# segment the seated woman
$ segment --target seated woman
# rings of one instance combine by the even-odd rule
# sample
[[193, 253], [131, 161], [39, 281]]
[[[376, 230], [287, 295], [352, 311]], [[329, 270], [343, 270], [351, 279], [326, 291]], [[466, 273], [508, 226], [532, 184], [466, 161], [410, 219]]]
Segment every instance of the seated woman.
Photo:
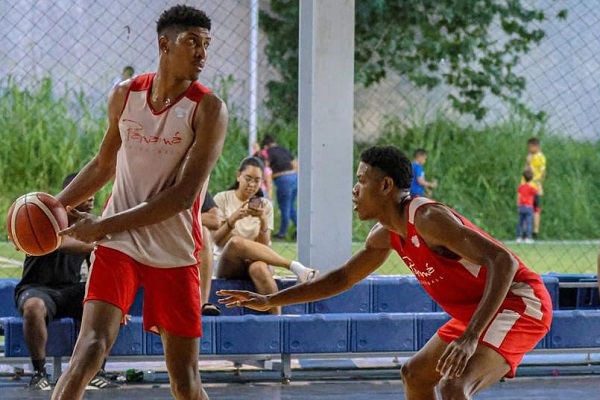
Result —
[[[263, 197], [260, 188], [264, 172], [264, 163], [258, 157], [248, 157], [243, 160], [238, 168], [235, 185], [229, 190], [218, 193], [214, 196], [214, 200], [218, 207], [221, 224], [219, 228], [213, 232], [214, 244], [215, 271], [216, 278], [233, 279], [251, 279], [260, 294], [269, 294], [278, 291], [271, 266], [276, 266], [288, 269], [298, 276], [298, 281], [302, 282], [312, 279], [317, 275], [318, 271], [307, 268], [298, 262], [289, 260], [274, 252], [269, 246], [271, 242], [271, 232], [273, 228], [273, 207], [271, 201]], [[268, 311], [272, 314], [281, 315], [281, 307], [276, 307]]]

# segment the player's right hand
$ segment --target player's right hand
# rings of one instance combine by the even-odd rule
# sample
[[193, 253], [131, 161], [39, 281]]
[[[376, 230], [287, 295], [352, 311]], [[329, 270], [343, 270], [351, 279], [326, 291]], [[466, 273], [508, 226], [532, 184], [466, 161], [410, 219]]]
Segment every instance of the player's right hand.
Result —
[[69, 219], [75, 221], [67, 228], [57, 233], [61, 236], [70, 236], [83, 242], [90, 243], [98, 241], [106, 236], [106, 234], [101, 228], [100, 224], [101, 218], [92, 214], [79, 211], [74, 208], [68, 209]]
[[231, 290], [220, 290], [215, 293], [223, 298], [218, 300], [219, 303], [224, 305], [229, 308], [236, 307], [245, 307], [259, 311], [266, 311], [273, 307], [270, 303], [266, 296], [249, 291]]

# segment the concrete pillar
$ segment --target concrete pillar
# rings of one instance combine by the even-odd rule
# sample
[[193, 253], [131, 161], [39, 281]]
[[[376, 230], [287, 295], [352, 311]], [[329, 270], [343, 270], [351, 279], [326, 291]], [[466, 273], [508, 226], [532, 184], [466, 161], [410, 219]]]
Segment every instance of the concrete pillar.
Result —
[[301, 0], [300, 5], [299, 83], [299, 203], [298, 252], [300, 262], [325, 272], [338, 266], [351, 256], [352, 234], [352, 214], [351, 191], [353, 183], [353, 98], [354, 76], [354, 0]]

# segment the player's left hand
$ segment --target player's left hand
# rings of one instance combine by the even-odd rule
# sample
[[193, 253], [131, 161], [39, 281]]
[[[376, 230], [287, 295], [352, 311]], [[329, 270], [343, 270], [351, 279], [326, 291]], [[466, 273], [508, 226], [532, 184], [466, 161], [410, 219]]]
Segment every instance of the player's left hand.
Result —
[[451, 379], [456, 378], [461, 376], [465, 369], [469, 360], [476, 350], [478, 343], [478, 338], [467, 335], [463, 335], [449, 344], [438, 361], [436, 369], [444, 378]]
[[102, 229], [100, 224], [101, 218], [93, 214], [82, 212], [73, 208], [68, 210], [69, 219], [75, 221], [74, 223], [67, 228], [59, 232], [59, 236], [70, 236], [83, 242], [92, 243], [104, 238], [106, 235]]
[[216, 292], [217, 296], [226, 297], [218, 300], [219, 303], [224, 305], [229, 308], [236, 307], [245, 307], [260, 311], [266, 311], [272, 308], [266, 296], [248, 291], [230, 290], [220, 290]]

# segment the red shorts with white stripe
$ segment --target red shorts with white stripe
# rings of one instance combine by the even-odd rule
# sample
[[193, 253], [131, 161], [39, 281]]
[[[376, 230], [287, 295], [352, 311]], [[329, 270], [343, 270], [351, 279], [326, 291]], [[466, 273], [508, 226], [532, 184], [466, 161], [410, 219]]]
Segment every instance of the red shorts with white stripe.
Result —
[[103, 246], [98, 246], [94, 251], [92, 264], [89, 275], [85, 301], [98, 300], [109, 303], [121, 309], [124, 315], [127, 313], [140, 286], [144, 286], [143, 317], [144, 329], [154, 333], [158, 333], [158, 326], [162, 328], [171, 335], [194, 338], [202, 336], [200, 286], [199, 273], [196, 265], [172, 268], [161, 268], [149, 266], [138, 262], [122, 252]]
[[[495, 317], [480, 337], [479, 343], [493, 349], [505, 358], [510, 367], [510, 371], [505, 376], [509, 378], [514, 377], [517, 368], [525, 354], [535, 348], [538, 344], [548, 332], [548, 327], [541, 321], [531, 317], [521, 315], [514, 311], [506, 309], [497, 313]], [[460, 321], [456, 319], [451, 319], [438, 330], [438, 336], [444, 341], [448, 343], [452, 342], [463, 334], [467, 326], [468, 322]]]

